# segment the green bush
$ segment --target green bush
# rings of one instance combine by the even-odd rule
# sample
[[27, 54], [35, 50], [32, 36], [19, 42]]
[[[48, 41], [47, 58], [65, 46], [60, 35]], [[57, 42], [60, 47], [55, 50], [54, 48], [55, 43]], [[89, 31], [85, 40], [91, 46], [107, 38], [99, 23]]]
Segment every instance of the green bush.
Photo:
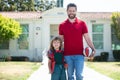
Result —
[[113, 50], [113, 56], [116, 61], [120, 61], [120, 50]]
[[109, 53], [107, 52], [101, 52], [100, 57], [101, 55], [101, 61], [108, 61]]
[[98, 62], [104, 61], [108, 61], [109, 53], [107, 52], [101, 52], [100, 55], [94, 57], [93, 61], [100, 61]]
[[101, 60], [101, 56], [95, 56], [93, 60], [94, 61], [96, 61], [100, 62]]
[[20, 23], [17, 21], [16, 21], [13, 19], [6, 17], [5, 17], [1, 15], [0, 16], [0, 43], [3, 43], [5, 41], [9, 41], [10, 39], [14, 39], [19, 38], [19, 36], [22, 32], [22, 28], [20, 27]]

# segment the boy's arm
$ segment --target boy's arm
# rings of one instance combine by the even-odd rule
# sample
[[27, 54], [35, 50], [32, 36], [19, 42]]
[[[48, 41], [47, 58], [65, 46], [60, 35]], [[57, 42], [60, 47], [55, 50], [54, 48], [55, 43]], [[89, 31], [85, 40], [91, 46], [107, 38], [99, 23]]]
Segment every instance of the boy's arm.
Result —
[[63, 60], [64, 68], [67, 69], [68, 67], [68, 65], [65, 60], [63, 56]]
[[50, 59], [48, 59], [48, 67], [50, 75], [52, 72], [51, 68], [52, 64], [51, 66], [52, 63]]
[[64, 63], [64, 68], [67, 69], [68, 67], [68, 65], [65, 61]]

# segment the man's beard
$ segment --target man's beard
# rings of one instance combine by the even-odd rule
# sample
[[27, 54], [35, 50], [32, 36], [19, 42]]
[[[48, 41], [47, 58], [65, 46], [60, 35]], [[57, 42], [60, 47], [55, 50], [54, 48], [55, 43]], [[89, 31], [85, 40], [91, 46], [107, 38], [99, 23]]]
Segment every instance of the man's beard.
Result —
[[74, 19], [76, 16], [76, 14], [70, 14], [67, 16], [71, 19]]

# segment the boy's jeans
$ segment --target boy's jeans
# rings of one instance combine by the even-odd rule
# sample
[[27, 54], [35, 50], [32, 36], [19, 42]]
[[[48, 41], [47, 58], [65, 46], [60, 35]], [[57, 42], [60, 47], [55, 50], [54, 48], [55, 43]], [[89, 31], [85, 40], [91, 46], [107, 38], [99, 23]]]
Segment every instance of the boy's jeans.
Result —
[[68, 76], [68, 80], [74, 80], [74, 71], [75, 73], [76, 80], [83, 80], [82, 71], [83, 73], [84, 61], [84, 56], [82, 55], [73, 55], [71, 56], [65, 56], [65, 61], [67, 62], [68, 66], [68, 71], [67, 69]]
[[54, 71], [51, 76], [51, 80], [66, 80], [66, 76], [65, 69], [63, 65], [55, 65], [54, 70]]

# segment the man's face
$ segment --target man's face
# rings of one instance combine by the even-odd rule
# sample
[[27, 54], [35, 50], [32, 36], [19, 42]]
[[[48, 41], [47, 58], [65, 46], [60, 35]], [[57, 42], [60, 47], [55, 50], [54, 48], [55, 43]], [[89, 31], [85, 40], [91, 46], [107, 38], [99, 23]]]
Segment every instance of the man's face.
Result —
[[76, 17], [76, 13], [77, 11], [75, 7], [69, 7], [67, 11], [68, 16], [70, 19], [74, 19]]

